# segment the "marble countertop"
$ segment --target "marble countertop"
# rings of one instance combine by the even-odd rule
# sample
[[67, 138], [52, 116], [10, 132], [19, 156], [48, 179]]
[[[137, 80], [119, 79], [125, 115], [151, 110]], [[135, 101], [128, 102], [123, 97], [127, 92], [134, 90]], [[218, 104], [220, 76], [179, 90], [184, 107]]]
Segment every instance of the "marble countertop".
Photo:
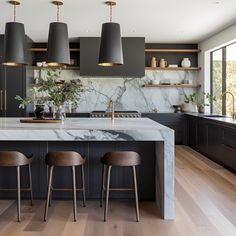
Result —
[[198, 117], [211, 120], [215, 121], [220, 122], [231, 125], [235, 125], [236, 127], [236, 120], [232, 118], [227, 116], [217, 117], [211, 117], [207, 115], [211, 115], [210, 114], [206, 114], [192, 113], [185, 113], [186, 115], [190, 115], [196, 117]]
[[116, 118], [113, 124], [110, 118], [67, 118], [63, 124], [50, 124], [28, 123], [20, 123], [20, 118], [0, 118], [0, 140], [39, 141], [74, 141], [78, 140], [85, 141], [130, 141], [134, 140], [139, 141], [162, 141], [166, 139], [168, 135], [173, 136], [174, 131], [148, 118]]

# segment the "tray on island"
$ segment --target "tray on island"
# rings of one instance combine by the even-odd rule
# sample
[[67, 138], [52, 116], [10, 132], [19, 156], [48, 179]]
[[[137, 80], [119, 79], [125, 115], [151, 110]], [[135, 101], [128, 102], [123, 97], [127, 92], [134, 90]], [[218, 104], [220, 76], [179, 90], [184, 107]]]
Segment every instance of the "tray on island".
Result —
[[24, 118], [19, 120], [21, 121], [19, 122], [24, 123], [62, 123], [62, 120], [50, 118], [36, 119], [38, 118]]

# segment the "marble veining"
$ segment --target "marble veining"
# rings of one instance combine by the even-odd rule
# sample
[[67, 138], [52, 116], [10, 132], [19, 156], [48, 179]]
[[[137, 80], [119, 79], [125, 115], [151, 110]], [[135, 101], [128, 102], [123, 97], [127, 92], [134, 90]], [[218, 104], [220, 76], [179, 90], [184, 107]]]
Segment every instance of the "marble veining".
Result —
[[[144, 88], [143, 85], [151, 82], [154, 80], [160, 81], [164, 79], [169, 79], [171, 83], [178, 83], [184, 80], [188, 80], [196, 85], [197, 83], [198, 72], [188, 71], [158, 71], [146, 70], [146, 75], [142, 78], [117, 78], [113, 77], [109, 78], [97, 77], [83, 77], [79, 75], [79, 71], [75, 70], [63, 70], [61, 73], [61, 78], [66, 80], [75, 79], [80, 79], [83, 85], [83, 89], [77, 110], [79, 112], [90, 112], [94, 110], [108, 110], [110, 100], [116, 101], [116, 110], [136, 110], [140, 112], [150, 112], [157, 108], [159, 112], [173, 112], [172, 105], [181, 104], [184, 102], [184, 95], [187, 94], [193, 93], [196, 89], [176, 88]], [[35, 78], [39, 76], [39, 71], [35, 69]], [[45, 76], [46, 69], [42, 71], [42, 76]]]
[[108, 118], [67, 118], [63, 124], [48, 124], [26, 123], [20, 123], [20, 118], [0, 118], [0, 140], [7, 140], [38, 141], [74, 141], [78, 140], [89, 141], [93, 140], [98, 141], [163, 141], [165, 138], [165, 133], [168, 132], [172, 133], [172, 130], [147, 118], [117, 118], [114, 123]]

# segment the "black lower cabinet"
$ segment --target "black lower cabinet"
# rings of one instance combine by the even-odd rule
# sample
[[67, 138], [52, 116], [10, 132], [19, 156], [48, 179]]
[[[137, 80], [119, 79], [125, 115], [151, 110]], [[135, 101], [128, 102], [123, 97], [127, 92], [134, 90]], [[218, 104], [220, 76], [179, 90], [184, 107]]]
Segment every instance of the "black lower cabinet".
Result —
[[186, 128], [185, 130], [186, 124], [186, 119], [184, 114], [172, 113], [142, 113], [142, 117], [146, 117], [151, 119], [174, 130], [175, 132], [175, 144], [185, 144], [186, 142]]
[[220, 122], [199, 117], [188, 116], [187, 121], [188, 145], [195, 150], [201, 153], [212, 160], [230, 170], [236, 173], [236, 127], [232, 125], [232, 126]]
[[[113, 151], [131, 150], [136, 151], [141, 155], [142, 159], [141, 165], [137, 167], [137, 177], [140, 200], [155, 200], [155, 142], [125, 142], [111, 141], [99, 142], [93, 141], [89, 142], [77, 141], [66, 142], [60, 141], [56, 142], [45, 142], [13, 141], [9, 142], [5, 141], [0, 141], [0, 151], [19, 151], [27, 155], [33, 154], [32, 172], [33, 184], [33, 193], [35, 199], [46, 199], [47, 183], [47, 167], [45, 163], [45, 156], [48, 151], [76, 151], [86, 157], [85, 170], [85, 175], [86, 195], [87, 199], [99, 199], [100, 195], [102, 172], [102, 165], [100, 159], [106, 152]], [[132, 172], [130, 167], [112, 167], [111, 182], [112, 187], [132, 187], [133, 183], [132, 176]], [[55, 188], [72, 188], [72, 182], [71, 169], [68, 167], [55, 167], [53, 179], [53, 184]], [[0, 188], [16, 188], [16, 167], [0, 167]], [[109, 195], [114, 199], [133, 199], [134, 196], [132, 192], [114, 192]], [[21, 186], [26, 188], [28, 185], [28, 173], [26, 167], [21, 167]], [[73, 193], [69, 192], [53, 192], [53, 199], [71, 199]], [[0, 192], [0, 199], [15, 199], [17, 193], [13, 192]], [[80, 175], [80, 167], [76, 167], [77, 180], [78, 188], [81, 182]], [[29, 193], [22, 192], [22, 199], [29, 199]], [[82, 196], [78, 192], [78, 197]]]

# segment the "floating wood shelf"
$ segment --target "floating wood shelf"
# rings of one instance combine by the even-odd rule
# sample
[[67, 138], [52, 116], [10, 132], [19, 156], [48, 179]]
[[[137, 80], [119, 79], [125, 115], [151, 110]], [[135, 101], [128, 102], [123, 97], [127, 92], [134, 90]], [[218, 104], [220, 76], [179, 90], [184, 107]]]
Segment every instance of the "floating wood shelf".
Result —
[[149, 70], [166, 70], [177, 71], [181, 70], [179, 71], [197, 71], [201, 70], [201, 67], [191, 67], [187, 68], [181, 67], [167, 67], [163, 68], [157, 67], [147, 67], [144, 69]]
[[[145, 49], [145, 52], [159, 52], [176, 53], [198, 53], [202, 51], [199, 49]], [[36, 52], [46, 52], [47, 50], [47, 48], [30, 48], [29, 51]], [[75, 52], [79, 52], [80, 50], [80, 48], [70, 48], [70, 51]]]
[[[47, 50], [47, 48], [30, 48], [29, 51], [36, 52], [46, 52]], [[73, 52], [78, 52], [81, 50], [78, 48], [70, 48], [70, 51]]]
[[78, 66], [74, 66], [60, 67], [41, 67], [35, 66], [31, 66], [29, 67], [33, 69], [33, 70], [48, 69], [55, 69], [70, 70], [80, 70], [80, 67]]
[[151, 49], [145, 49], [145, 52], [159, 52], [174, 53], [198, 53], [202, 51], [199, 49], [156, 49], [158, 48], [154, 49], [155, 48]]
[[163, 85], [159, 85], [149, 84], [145, 84], [147, 85], [143, 85], [143, 87], [150, 87], [165, 88], [200, 88], [201, 86], [202, 85], [197, 85], [183, 84], [179, 84]]

